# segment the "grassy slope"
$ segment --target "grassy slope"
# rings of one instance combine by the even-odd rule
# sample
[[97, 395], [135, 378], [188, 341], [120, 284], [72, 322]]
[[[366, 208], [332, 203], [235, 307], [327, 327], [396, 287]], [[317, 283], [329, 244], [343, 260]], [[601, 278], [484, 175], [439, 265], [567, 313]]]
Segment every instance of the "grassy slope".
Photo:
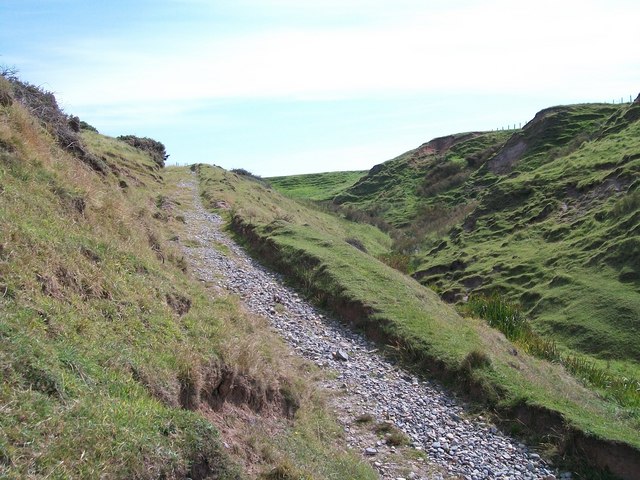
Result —
[[[637, 106], [580, 105], [544, 110], [521, 131], [514, 132], [503, 151], [525, 144], [523, 155], [512, 165], [489, 160], [500, 151], [483, 151], [486, 145], [477, 145], [477, 138], [455, 145], [439, 156], [432, 153], [421, 158], [418, 150], [378, 168], [337, 198], [344, 203], [365, 210], [385, 205], [376, 212], [405, 232], [395, 245], [414, 254], [415, 276], [451, 300], [460, 298], [469, 291], [498, 291], [523, 304], [538, 330], [559, 340], [563, 346], [596, 356], [604, 366], [626, 375], [640, 377], [640, 345], [637, 341], [640, 315], [638, 236], [639, 220], [638, 179], [640, 142]], [[456, 170], [455, 165], [462, 157], [466, 169]]]
[[306, 199], [314, 201], [328, 201], [333, 199], [335, 195], [350, 187], [367, 172], [363, 171], [343, 171], [341, 172], [332, 172], [287, 176], [271, 177], [266, 179], [273, 187], [282, 193], [290, 197], [298, 199]]
[[[510, 353], [513, 347], [504, 337], [477, 321], [461, 318], [454, 309], [441, 302], [436, 295], [413, 280], [386, 266], [371, 256], [348, 245], [332, 234], [347, 225], [344, 221], [317, 212], [285, 198], [261, 185], [215, 167], [199, 166], [199, 172], [203, 196], [211, 208], [223, 200], [231, 204], [235, 229], [254, 241], [256, 252], [286, 273], [303, 289], [317, 300], [339, 310], [374, 337], [392, 342], [417, 365], [439, 372], [443, 376], [480, 387], [505, 409], [518, 404], [538, 405], [560, 412], [570, 424], [599, 437], [624, 441], [638, 448], [640, 443], [637, 433], [640, 422], [636, 412], [625, 410], [600, 398], [565, 373], [561, 367], [536, 360], [523, 354], [515, 357]], [[473, 359], [490, 358], [490, 367]], [[285, 210], [295, 211], [295, 216], [284, 218]], [[363, 243], [371, 244], [363, 233]], [[259, 211], [254, 208], [256, 204], [262, 205]]]
[[[86, 131], [82, 136], [87, 148], [103, 160], [109, 172], [102, 176], [58, 147], [50, 134], [19, 103], [10, 101], [12, 86], [0, 77], [0, 88], [5, 105], [0, 107], [0, 372], [0, 476], [4, 478], [178, 478], [214, 475], [218, 478], [237, 478], [240, 472], [225, 452], [217, 429], [198, 408], [198, 390], [213, 367], [227, 365], [230, 369], [295, 398], [302, 394], [297, 421], [279, 426], [283, 439], [258, 466], [261, 470], [292, 463], [309, 478], [374, 478], [372, 471], [332, 447], [338, 431], [318, 402], [301, 385], [301, 374], [283, 363], [275, 339], [271, 347], [266, 325], [259, 328], [232, 297], [220, 296], [214, 299], [198, 282], [184, 273], [186, 265], [178, 250], [163, 239], [172, 230], [179, 231], [182, 224], [160, 192], [168, 193], [156, 164], [144, 153], [114, 139]], [[233, 350], [252, 333], [265, 342], [248, 361]], [[315, 454], [305, 461], [300, 452], [307, 448]], [[293, 427], [304, 433], [294, 437]]]
[[[274, 227], [280, 224], [306, 224], [315, 231], [338, 243], [344, 243], [351, 238], [359, 239], [371, 254], [376, 255], [387, 252], [391, 246], [391, 239], [385, 234], [372, 226], [337, 219], [331, 214], [318, 210], [308, 208], [292, 199], [286, 198], [278, 194], [266, 184], [257, 181], [253, 181], [248, 177], [220, 169], [207, 169], [207, 171], [216, 172], [215, 176], [201, 178], [204, 202], [213, 208], [217, 201], [228, 198], [232, 206], [242, 206], [243, 215], [250, 219], [269, 219]], [[276, 203], [273, 198], [279, 199]]]
[[[467, 162], [466, 158], [475, 154], [480, 159], [504, 144], [511, 133], [502, 131], [462, 134], [435, 140], [403, 154], [394, 159], [375, 167], [352, 187], [338, 194], [335, 199], [336, 203], [356, 207], [381, 218], [395, 227], [409, 227], [428, 205], [424, 201], [424, 196], [430, 196], [445, 191], [462, 190], [461, 186], [475, 169], [474, 157]], [[462, 203], [457, 196], [448, 195], [444, 207], [452, 209]], [[447, 147], [449, 142], [454, 144]], [[426, 179], [430, 174], [431, 180]]]
[[[184, 330], [168, 305], [165, 295], [184, 292], [188, 288], [177, 267], [169, 262], [164, 267], [149, 246], [145, 224], [151, 228], [152, 205], [143, 193], [132, 192], [132, 202], [125, 200], [125, 193], [103, 182], [83, 165], [59, 150], [23, 109], [15, 105], [1, 111], [2, 159], [1, 179], [3, 202], [0, 211], [2, 258], [0, 270], [4, 291], [0, 321], [1, 364], [3, 375], [0, 399], [2, 406], [0, 445], [0, 472], [10, 478], [57, 476], [96, 477], [100, 475], [154, 477], [163, 473], [171, 477], [186, 474], [199, 458], [218, 463], [224, 458], [216, 430], [200, 416], [188, 411], [169, 407], [151, 396], [132, 373], [151, 379], [157, 389], [171, 395], [172, 379], [185, 359], [216, 355], [215, 342], [194, 342], [195, 338], [214, 340], [220, 323], [207, 321], [221, 316], [227, 309], [207, 303], [201, 290], [188, 292], [194, 306], [186, 320], [191, 327]], [[132, 151], [132, 161], [153, 170], [151, 161]], [[132, 177], [151, 184], [155, 182], [150, 174], [140, 177], [131, 171]]]

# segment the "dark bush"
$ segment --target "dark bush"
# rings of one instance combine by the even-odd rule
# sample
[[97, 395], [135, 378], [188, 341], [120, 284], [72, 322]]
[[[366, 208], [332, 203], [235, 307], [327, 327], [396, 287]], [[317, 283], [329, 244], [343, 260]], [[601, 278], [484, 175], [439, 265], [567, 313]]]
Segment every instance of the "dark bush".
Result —
[[405, 274], [409, 273], [411, 265], [411, 258], [409, 255], [399, 252], [391, 252], [379, 255], [377, 258], [384, 263], [389, 266]]
[[42, 126], [50, 132], [61, 147], [81, 160], [95, 170], [102, 173], [107, 173], [107, 165], [100, 159], [87, 150], [78, 134], [80, 122], [78, 118], [66, 115], [58, 105], [54, 94], [43, 89], [18, 79], [15, 73], [4, 70], [0, 74], [11, 83], [13, 88], [13, 97], [21, 104], [36, 118], [41, 122]]
[[132, 146], [149, 154], [156, 164], [161, 168], [165, 167], [165, 162], [169, 156], [166, 151], [164, 144], [156, 140], [146, 137], [138, 137], [134, 135], [124, 135], [117, 138]]
[[247, 170], [243, 168], [233, 168], [235, 169], [231, 169], [231, 172], [235, 173], [238, 175], [250, 177], [255, 179], [259, 179], [262, 178], [258, 176]]
[[267, 188], [271, 188], [270, 183], [258, 175], [254, 174], [251, 172], [243, 168], [235, 168], [230, 170], [231, 172], [257, 182], [261, 184]]
[[362, 241], [356, 238], [351, 237], [346, 239], [346, 242], [361, 251], [365, 253], [367, 253], [367, 249], [365, 245], [362, 242]]
[[99, 133], [97, 129], [88, 123], [84, 121], [80, 120], [80, 122], [79, 126], [81, 130], [85, 130], [90, 131], [97, 133]]

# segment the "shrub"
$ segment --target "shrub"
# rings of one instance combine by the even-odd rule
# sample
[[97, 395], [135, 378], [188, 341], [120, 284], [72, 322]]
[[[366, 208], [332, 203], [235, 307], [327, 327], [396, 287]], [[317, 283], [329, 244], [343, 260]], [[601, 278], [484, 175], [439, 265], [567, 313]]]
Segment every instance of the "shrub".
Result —
[[124, 135], [116, 138], [132, 146], [149, 154], [156, 164], [161, 168], [165, 167], [165, 162], [169, 156], [166, 152], [165, 146], [160, 142], [147, 137], [139, 137], [132, 135]]
[[267, 188], [271, 188], [270, 183], [258, 175], [254, 174], [251, 172], [243, 168], [236, 168], [229, 170], [236, 174], [257, 182], [261, 184]]
[[511, 303], [496, 295], [488, 297], [478, 296], [472, 296], [467, 304], [470, 311], [477, 316], [484, 319], [493, 327], [501, 331], [510, 340], [515, 341], [525, 337], [531, 334], [531, 329], [522, 311], [518, 305]]
[[53, 93], [18, 79], [14, 70], [1, 69], [0, 73], [3, 78], [11, 84], [13, 98], [29, 111], [56, 140], [59, 146], [75, 156], [95, 170], [101, 173], [107, 173], [108, 168], [104, 161], [88, 151], [78, 134], [80, 122], [78, 118], [65, 114], [59, 106]]
[[366, 247], [361, 240], [351, 237], [352, 238], [347, 238], [345, 241], [349, 244], [361, 251], [365, 253], [367, 253], [367, 249]]
[[82, 130], [91, 131], [97, 133], [99, 133], [97, 129], [95, 127], [84, 121], [80, 120], [79, 124], [79, 128]]
[[485, 352], [478, 350], [472, 350], [466, 356], [462, 363], [462, 368], [469, 371], [476, 369], [481, 368], [487, 367], [491, 365], [491, 361], [489, 356]]
[[397, 252], [389, 252], [391, 253], [380, 254], [377, 258], [384, 263], [389, 266], [405, 274], [408, 274], [410, 270], [411, 258], [409, 255], [403, 253]]
[[375, 432], [379, 435], [384, 435], [387, 445], [396, 446], [400, 446], [409, 444], [409, 439], [407, 435], [390, 422], [380, 422], [374, 428]]
[[387, 445], [394, 446], [401, 446], [408, 445], [410, 442], [409, 437], [400, 430], [395, 430], [386, 436], [386, 441]]

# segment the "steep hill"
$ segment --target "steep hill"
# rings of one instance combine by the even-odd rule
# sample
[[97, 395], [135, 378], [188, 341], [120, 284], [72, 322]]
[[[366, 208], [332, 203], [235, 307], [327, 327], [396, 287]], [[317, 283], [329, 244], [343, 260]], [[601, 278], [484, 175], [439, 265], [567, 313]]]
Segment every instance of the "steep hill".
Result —
[[[59, 109], [54, 96], [11, 76], [0, 76], [0, 478], [158, 478], [225, 479], [302, 473], [307, 478], [374, 478], [374, 472], [352, 455], [334, 447], [339, 430], [309, 383], [309, 366], [294, 363], [265, 322], [245, 312], [236, 297], [206, 288], [192, 273], [176, 242], [185, 234], [181, 209], [189, 205], [176, 186], [181, 177], [162, 168], [166, 154], [161, 142], [132, 136], [108, 138]], [[235, 428], [233, 438], [221, 438], [217, 424]]]
[[536, 330], [557, 340], [562, 346], [592, 355], [613, 370], [640, 379], [640, 276], [639, 235], [640, 209], [640, 122], [640, 103], [622, 105], [592, 104], [555, 107], [541, 111], [519, 131], [471, 133], [437, 139], [373, 169], [356, 184], [334, 198], [336, 203], [376, 215], [395, 227], [396, 249], [412, 257], [413, 276], [449, 301], [460, 301], [473, 293], [499, 293], [523, 305]]

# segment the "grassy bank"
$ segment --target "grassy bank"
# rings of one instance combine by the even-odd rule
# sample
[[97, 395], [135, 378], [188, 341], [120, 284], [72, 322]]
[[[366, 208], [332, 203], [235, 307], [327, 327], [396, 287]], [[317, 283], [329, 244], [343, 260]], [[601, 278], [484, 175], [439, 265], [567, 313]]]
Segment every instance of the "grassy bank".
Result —
[[[335, 310], [369, 335], [399, 353], [424, 374], [436, 376], [486, 401], [503, 414], [527, 423], [529, 429], [536, 430], [526, 415], [539, 419], [537, 434], [566, 453], [577, 454], [593, 441], [605, 446], [620, 443], [620, 450], [630, 463], [638, 460], [640, 418], [637, 410], [621, 408], [618, 404], [606, 400], [585, 387], [560, 366], [534, 358], [519, 350], [503, 336], [480, 321], [460, 317], [453, 308], [441, 302], [435, 293], [375, 259], [385, 244], [373, 241], [375, 235], [363, 227], [294, 203], [261, 185], [215, 167], [198, 166], [203, 197], [210, 209], [223, 204], [231, 205], [230, 219], [234, 230], [244, 237], [255, 253], [289, 276], [295, 284], [317, 302]], [[355, 248], [344, 240], [347, 234], [358, 239], [366, 249]], [[601, 455], [598, 459], [615, 469], [617, 460]]]
[[[305, 478], [373, 478], [372, 471], [336, 446], [340, 435], [308, 381], [308, 366], [286, 363], [282, 344], [269, 335], [265, 320], [248, 315], [233, 296], [213, 295], [189, 274], [189, 266], [173, 239], [184, 227], [177, 190], [155, 157], [147, 151], [90, 130], [74, 131], [50, 94], [0, 76], [0, 372], [0, 478], [235, 478], [266, 475], [282, 464], [294, 463]], [[264, 429], [263, 441], [242, 434], [243, 418]], [[268, 452], [258, 448], [275, 438], [292, 439], [294, 428], [307, 432], [306, 436], [278, 443]], [[221, 420], [236, 422], [237, 441], [227, 441]], [[225, 382], [249, 388], [229, 397], [216, 387]], [[306, 460], [300, 453], [306, 444], [316, 455]], [[248, 357], [241, 347], [260, 344]], [[18, 89], [32, 97], [19, 100]], [[60, 139], [73, 140], [73, 149]]]
[[[147, 188], [119, 187], [116, 175], [101, 176], [58, 147], [48, 133], [17, 102], [1, 110], [1, 155], [0, 182], [3, 200], [0, 209], [0, 282], [2, 286], [0, 333], [2, 379], [0, 429], [0, 473], [7, 478], [122, 476], [148, 478], [164, 475], [174, 477], [209, 470], [229, 479], [238, 475], [224, 453], [218, 433], [211, 423], [196, 413], [180, 408], [178, 371], [204, 359], [218, 358], [217, 335], [224, 318], [231, 314], [221, 303], [209, 303], [203, 290], [193, 288], [181, 270], [180, 254], [164, 246], [154, 222], [153, 189], [159, 177], [158, 169], [148, 157], [112, 139], [101, 139], [105, 152], [114, 144], [110, 163], [130, 183], [145, 184]], [[182, 314], [173, 309], [169, 298], [188, 298], [190, 309]], [[139, 168], [139, 172], [116, 160], [121, 153]], [[97, 134], [87, 133], [87, 143], [95, 144]]]
[[271, 177], [266, 179], [275, 189], [292, 198], [316, 201], [331, 201], [339, 193], [350, 187], [358, 181], [366, 172], [364, 171], [346, 171], [342, 172], [331, 172], [311, 174]]
[[394, 249], [411, 257], [408, 268], [415, 278], [450, 302], [458, 302], [471, 293], [487, 295], [497, 293], [522, 306], [536, 332], [555, 341], [563, 355], [581, 354], [610, 374], [640, 380], [640, 344], [637, 340], [640, 314], [638, 263], [639, 196], [638, 192], [640, 105], [585, 104], [554, 107], [541, 111], [521, 129], [515, 131], [462, 134], [437, 139], [373, 169], [356, 184], [335, 197], [341, 205], [370, 213], [396, 227]]
[[557, 346], [556, 342], [535, 332], [519, 305], [511, 303], [496, 295], [489, 297], [473, 295], [465, 306], [461, 308], [464, 312], [486, 320], [490, 326], [502, 332], [508, 339], [528, 353], [538, 358], [561, 364], [565, 369], [588, 386], [597, 389], [600, 394], [614, 400], [622, 406], [632, 409], [640, 409], [640, 382], [636, 380], [612, 373], [609, 369], [602, 368], [597, 363], [582, 355], [561, 353]]

